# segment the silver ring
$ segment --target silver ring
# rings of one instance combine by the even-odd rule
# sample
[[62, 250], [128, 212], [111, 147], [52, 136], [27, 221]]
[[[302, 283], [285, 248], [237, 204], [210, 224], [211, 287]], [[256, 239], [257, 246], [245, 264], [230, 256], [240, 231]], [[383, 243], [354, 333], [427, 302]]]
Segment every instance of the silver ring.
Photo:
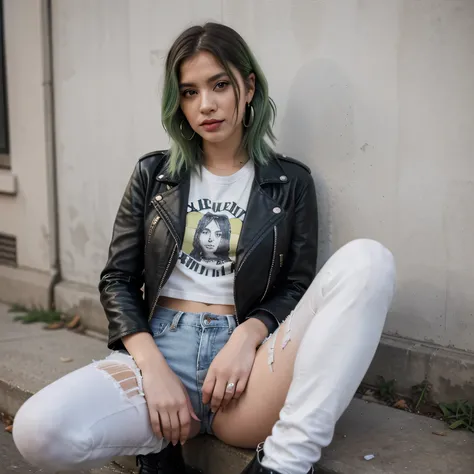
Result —
[[226, 392], [233, 392], [235, 387], [235, 383], [231, 383], [233, 382], [229, 383], [228, 383], [226, 388]]

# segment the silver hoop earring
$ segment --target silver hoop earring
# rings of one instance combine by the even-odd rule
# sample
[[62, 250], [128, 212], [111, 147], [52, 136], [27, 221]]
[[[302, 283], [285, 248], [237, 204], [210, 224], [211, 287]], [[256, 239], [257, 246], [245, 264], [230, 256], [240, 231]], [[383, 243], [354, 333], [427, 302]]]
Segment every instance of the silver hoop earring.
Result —
[[195, 134], [195, 130], [189, 138], [184, 135], [183, 132], [183, 127], [184, 119], [180, 124], [180, 131], [181, 135], [185, 140], [190, 141], [194, 138]]
[[255, 114], [253, 105], [246, 103], [244, 116], [242, 122], [245, 128], [251, 127], [254, 121]]

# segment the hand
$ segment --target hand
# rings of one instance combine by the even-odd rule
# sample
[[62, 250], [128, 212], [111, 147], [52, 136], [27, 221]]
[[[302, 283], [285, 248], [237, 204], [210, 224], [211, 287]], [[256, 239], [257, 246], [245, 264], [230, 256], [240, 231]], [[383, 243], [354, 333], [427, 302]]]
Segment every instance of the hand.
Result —
[[[211, 403], [211, 411], [215, 414], [219, 408], [225, 408], [232, 399], [238, 399], [245, 389], [248, 381], [255, 358], [257, 348], [265, 336], [267, 332], [265, 325], [260, 321], [254, 318], [252, 318], [236, 328], [229, 340], [215, 358], [211, 364], [204, 382], [202, 391], [204, 404]], [[228, 383], [234, 383], [233, 389], [227, 390]]]
[[161, 365], [153, 368], [142, 370], [143, 382], [143, 388], [149, 412], [150, 419], [153, 430], [158, 437], [167, 439], [175, 446], [179, 441], [183, 445], [189, 437], [191, 426], [191, 418], [199, 422], [199, 419], [193, 410], [189, 396], [181, 381], [167, 365]]

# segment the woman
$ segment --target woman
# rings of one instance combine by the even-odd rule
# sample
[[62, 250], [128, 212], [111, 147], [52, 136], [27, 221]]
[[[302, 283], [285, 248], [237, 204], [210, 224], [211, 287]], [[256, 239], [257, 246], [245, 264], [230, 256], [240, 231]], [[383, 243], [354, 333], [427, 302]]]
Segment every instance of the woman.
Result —
[[[18, 449], [31, 462], [54, 469], [81, 468], [103, 463], [116, 455], [138, 455], [141, 474], [185, 472], [179, 446], [199, 433], [211, 433], [229, 445], [258, 449], [246, 472], [301, 474], [309, 472], [333, 437], [335, 423], [348, 405], [374, 356], [392, 297], [394, 282], [393, 256], [382, 245], [370, 240], [356, 240], [339, 249], [314, 278], [317, 243], [317, 213], [314, 183], [307, 166], [272, 151], [266, 140], [274, 141], [271, 126], [275, 112], [264, 75], [246, 43], [234, 30], [212, 23], [187, 29], [174, 43], [167, 57], [161, 119], [173, 143], [169, 151], [150, 153], [139, 160], [123, 196], [115, 222], [108, 260], [99, 282], [101, 300], [109, 321], [109, 347], [114, 352], [106, 359], [73, 372], [34, 395], [17, 413], [13, 434]], [[217, 268], [214, 262], [191, 257], [196, 225], [208, 212], [228, 217], [234, 237], [229, 245], [230, 269]]]
[[190, 256], [199, 261], [203, 260], [217, 264], [221, 264], [225, 262], [231, 262], [229, 255], [229, 247], [231, 235], [231, 225], [228, 217], [224, 215], [215, 215], [211, 213], [206, 213], [200, 220], [198, 224], [193, 242], [193, 249]]

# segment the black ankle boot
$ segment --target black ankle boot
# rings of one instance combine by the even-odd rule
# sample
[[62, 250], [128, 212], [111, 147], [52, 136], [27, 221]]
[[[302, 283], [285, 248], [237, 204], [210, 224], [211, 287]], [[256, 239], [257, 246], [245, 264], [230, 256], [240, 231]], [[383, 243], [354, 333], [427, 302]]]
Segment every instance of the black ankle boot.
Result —
[[[261, 464], [264, 454], [263, 449], [263, 443], [258, 446], [257, 450], [255, 455], [249, 464], [244, 469], [241, 474], [280, 474], [279, 472], [269, 469], [265, 467]], [[312, 466], [308, 473], [309, 474], [314, 474], [314, 469]]]
[[141, 455], [137, 456], [137, 464], [139, 467], [139, 474], [202, 474], [202, 471], [196, 468], [186, 465], [182, 453], [182, 447], [179, 443], [174, 447], [170, 442], [168, 446], [158, 453], [153, 453], [146, 455]]

